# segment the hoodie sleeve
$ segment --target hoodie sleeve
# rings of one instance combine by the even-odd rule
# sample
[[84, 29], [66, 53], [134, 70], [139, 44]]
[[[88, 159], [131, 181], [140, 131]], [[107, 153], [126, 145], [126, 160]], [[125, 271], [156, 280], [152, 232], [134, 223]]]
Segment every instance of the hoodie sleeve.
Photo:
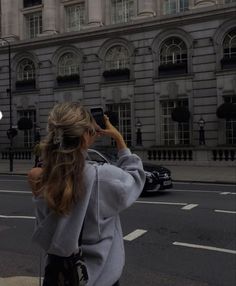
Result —
[[97, 176], [98, 190], [100, 206], [100, 214], [105, 218], [115, 215], [119, 212], [127, 208], [134, 203], [139, 196], [142, 191], [145, 181], [145, 175], [141, 159], [135, 154], [132, 154], [129, 149], [123, 149], [119, 151], [118, 156], [119, 160], [118, 161], [117, 166], [106, 164], [97, 167], [98, 169]]

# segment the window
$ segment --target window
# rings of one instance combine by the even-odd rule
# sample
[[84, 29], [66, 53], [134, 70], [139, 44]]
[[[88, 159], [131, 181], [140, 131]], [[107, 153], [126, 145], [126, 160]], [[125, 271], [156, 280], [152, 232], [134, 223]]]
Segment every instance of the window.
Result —
[[224, 39], [223, 44], [223, 57], [221, 61], [222, 70], [223, 69], [228, 69], [235, 68], [236, 66], [236, 28], [228, 33], [227, 34]]
[[19, 132], [23, 132], [23, 141], [24, 147], [30, 148], [34, 146], [34, 140], [36, 132], [36, 111], [34, 110], [20, 110], [22, 111], [18, 111], [17, 114], [18, 120], [21, 118], [25, 117], [31, 119], [32, 122], [34, 127], [30, 130], [27, 130], [21, 131]]
[[159, 73], [160, 75], [186, 73], [187, 71], [187, 49], [186, 45], [182, 39], [175, 37], [165, 40], [164, 42], [161, 46], [160, 51], [160, 60]]
[[107, 51], [105, 58], [105, 70], [123, 69], [128, 68], [129, 68], [129, 55], [128, 51], [124, 46], [118, 45], [116, 46], [114, 46]]
[[189, 4], [189, 0], [164, 0], [164, 14], [175, 14], [179, 12], [183, 12], [187, 10], [188, 10]]
[[42, 0], [24, 0], [23, 7], [26, 8], [38, 5], [41, 5], [42, 4]]
[[[118, 126], [115, 126], [119, 129], [123, 136], [128, 146], [131, 146], [132, 141], [131, 128], [131, 104], [129, 103], [119, 103], [115, 104], [108, 104], [106, 107], [107, 111], [111, 111], [115, 113], [117, 118], [118, 118]], [[112, 144], [115, 145], [115, 142], [112, 141]]]
[[234, 30], [233, 30], [227, 34], [224, 40], [223, 45], [224, 58], [236, 58], [236, 29]]
[[187, 48], [185, 44], [181, 39], [175, 37], [173, 38], [168, 39], [162, 44], [160, 54], [160, 64], [172, 64], [186, 62], [187, 60]]
[[130, 18], [134, 16], [134, 1], [132, 0], [111, 0], [111, 23], [113, 24], [124, 23], [130, 21]]
[[79, 63], [78, 58], [75, 54], [71, 52], [66, 52], [68, 53], [64, 53], [60, 58], [58, 64], [58, 76], [68, 76], [76, 74], [79, 74]]
[[42, 33], [42, 13], [40, 12], [36, 12], [38, 13], [34, 13], [25, 15], [26, 29], [26, 36], [29, 40], [30, 39], [37, 37], [38, 35]]
[[35, 79], [35, 66], [32, 60], [28, 59], [22, 59], [18, 65], [17, 70], [17, 81], [22, 81]]
[[185, 99], [177, 101], [173, 100], [161, 101], [161, 144], [164, 145], [179, 145], [179, 144], [183, 145], [190, 144], [190, 127], [189, 122], [185, 123], [178, 123], [172, 120], [171, 116], [173, 109], [179, 106], [183, 106], [188, 107], [188, 100], [186, 99]]
[[81, 3], [76, 5], [66, 7], [66, 30], [67, 32], [74, 31], [79, 31], [81, 28], [85, 23], [85, 3]]
[[[231, 144], [229, 145], [236, 144], [236, 119], [226, 119], [226, 144]], [[234, 96], [229, 97], [225, 98], [225, 103], [226, 101], [231, 103], [236, 104], [236, 97]]]

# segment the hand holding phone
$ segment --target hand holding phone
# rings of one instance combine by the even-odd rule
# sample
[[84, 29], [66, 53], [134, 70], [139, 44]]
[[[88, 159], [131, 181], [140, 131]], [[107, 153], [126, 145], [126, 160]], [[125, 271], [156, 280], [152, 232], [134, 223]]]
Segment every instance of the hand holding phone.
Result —
[[93, 117], [97, 124], [98, 125], [103, 129], [107, 128], [106, 127], [104, 117], [104, 113], [102, 108], [100, 107], [96, 107], [98, 108], [91, 108], [90, 111]]

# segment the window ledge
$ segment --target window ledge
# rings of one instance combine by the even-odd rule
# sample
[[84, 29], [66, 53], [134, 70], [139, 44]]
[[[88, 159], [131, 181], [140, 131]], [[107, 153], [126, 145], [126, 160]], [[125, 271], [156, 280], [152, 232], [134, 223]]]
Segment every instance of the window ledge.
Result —
[[227, 75], [236, 74], [236, 66], [235, 68], [223, 69], [218, 70], [216, 71], [216, 75], [219, 75], [217, 76], [222, 75], [220, 76]]
[[25, 8], [22, 8], [21, 11], [23, 14], [34, 12], [42, 11], [43, 7], [43, 4], [39, 5], [37, 5]]
[[154, 78], [154, 82], [167, 81], [175, 79], [193, 79], [194, 75], [192, 73], [189, 73], [185, 74], [167, 75], [159, 76]]
[[14, 90], [13, 89], [12, 94], [18, 95], [19, 93], [19, 95], [24, 94], [36, 94], [38, 95], [40, 91], [40, 89], [36, 88], [34, 89], [30, 89]]
[[103, 85], [116, 85], [116, 84], [118, 85], [122, 83], [128, 83], [132, 84], [134, 83], [134, 79], [128, 79], [124, 80], [113, 80], [105, 81], [105, 80], [100, 84]]
[[76, 85], [72, 85], [74, 86], [70, 85], [66, 86], [67, 85], [61, 86], [56, 86], [52, 89], [56, 91], [69, 90], [76, 90], [74, 89], [78, 90], [79, 88], [79, 90], [84, 88], [84, 85], [80, 84]]

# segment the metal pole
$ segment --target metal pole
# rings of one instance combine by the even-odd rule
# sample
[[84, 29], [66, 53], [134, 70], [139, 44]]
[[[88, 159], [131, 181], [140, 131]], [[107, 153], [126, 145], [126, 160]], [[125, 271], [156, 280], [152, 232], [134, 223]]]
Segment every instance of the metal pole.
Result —
[[[4, 41], [8, 46], [8, 87], [7, 92], [9, 96], [9, 101], [10, 123], [10, 130], [12, 130], [12, 98], [11, 81], [11, 46], [9, 41], [3, 38], [0, 38], [0, 40]], [[10, 136], [10, 141], [9, 154], [10, 172], [14, 171], [13, 170], [13, 138], [14, 137]]]
[[[9, 95], [10, 113], [10, 128], [12, 131], [12, 97], [11, 80], [11, 46], [9, 42], [8, 43], [8, 55], [9, 73]], [[13, 172], [13, 152], [12, 154], [13, 148], [13, 138], [11, 135], [10, 140], [10, 172]]]

